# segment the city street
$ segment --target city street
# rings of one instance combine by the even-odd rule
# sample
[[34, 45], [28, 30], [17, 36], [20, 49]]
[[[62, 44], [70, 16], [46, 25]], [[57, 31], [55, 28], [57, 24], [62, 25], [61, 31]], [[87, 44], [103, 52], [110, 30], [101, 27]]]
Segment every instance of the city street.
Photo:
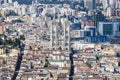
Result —
[[22, 44], [20, 47], [20, 52], [18, 56], [18, 58], [16, 64], [14, 75], [12, 76], [11, 80], [16, 80], [17, 75], [18, 75], [21, 64], [23, 55], [24, 54], [24, 50], [25, 44]]

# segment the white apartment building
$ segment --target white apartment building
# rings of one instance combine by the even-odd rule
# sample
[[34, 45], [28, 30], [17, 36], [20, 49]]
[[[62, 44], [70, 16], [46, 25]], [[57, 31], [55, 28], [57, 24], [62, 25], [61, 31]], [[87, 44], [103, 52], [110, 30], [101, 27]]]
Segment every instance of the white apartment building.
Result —
[[55, 21], [55, 19], [51, 21], [49, 21], [50, 31], [51, 35], [50, 33], [50, 37], [51, 41], [50, 39], [51, 45], [51, 49], [54, 50], [70, 50], [70, 23], [66, 18], [62, 18], [60, 19], [56, 19]]

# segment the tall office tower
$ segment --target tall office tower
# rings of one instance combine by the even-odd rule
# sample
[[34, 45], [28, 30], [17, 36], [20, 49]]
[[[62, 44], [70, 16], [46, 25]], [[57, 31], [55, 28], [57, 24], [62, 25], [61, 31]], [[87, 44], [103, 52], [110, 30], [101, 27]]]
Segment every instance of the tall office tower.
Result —
[[84, 7], [85, 7], [91, 10], [96, 8], [96, 0], [84, 0]]
[[60, 18], [62, 19], [57, 20], [59, 19], [56, 20], [54, 19], [49, 23], [50, 27], [50, 31], [51, 35], [50, 33], [51, 43], [51, 50], [70, 50], [70, 22], [65, 18]]
[[94, 17], [94, 24], [96, 27], [97, 32], [98, 30], [98, 22], [104, 21], [105, 19], [104, 13], [103, 15], [102, 12], [97, 10], [95, 11], [93, 11]]

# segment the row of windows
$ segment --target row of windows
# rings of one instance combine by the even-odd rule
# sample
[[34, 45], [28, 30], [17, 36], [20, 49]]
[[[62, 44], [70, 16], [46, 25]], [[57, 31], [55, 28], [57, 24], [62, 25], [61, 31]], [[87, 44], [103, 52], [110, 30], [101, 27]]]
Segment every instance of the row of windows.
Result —
[[60, 48], [53, 48], [53, 50], [57, 50], [55, 49], [60, 50], [69, 50], [69, 48], [64, 48], [58, 47]]
[[52, 44], [53, 46], [58, 45], [62, 45], [69, 46], [69, 42], [64, 42], [66, 43], [60, 42], [57, 43], [53, 42]]

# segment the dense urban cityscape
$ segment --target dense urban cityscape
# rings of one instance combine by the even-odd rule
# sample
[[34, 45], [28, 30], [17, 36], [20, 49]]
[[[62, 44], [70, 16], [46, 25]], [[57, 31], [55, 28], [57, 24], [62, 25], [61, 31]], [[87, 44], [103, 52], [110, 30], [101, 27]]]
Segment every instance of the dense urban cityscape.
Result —
[[0, 80], [120, 80], [120, 0], [0, 0]]

